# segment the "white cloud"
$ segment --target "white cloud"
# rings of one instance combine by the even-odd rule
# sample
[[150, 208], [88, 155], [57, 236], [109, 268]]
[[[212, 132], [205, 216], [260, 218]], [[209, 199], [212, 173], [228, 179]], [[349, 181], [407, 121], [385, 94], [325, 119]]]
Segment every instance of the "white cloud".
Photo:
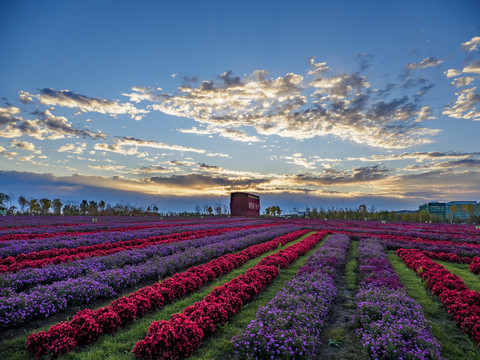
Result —
[[458, 78], [452, 80], [451, 84], [457, 87], [462, 87], [470, 85], [475, 79], [474, 77], [460, 77]]
[[478, 88], [474, 87], [472, 88], [463, 89], [457, 94], [457, 98], [454, 104], [449, 106], [446, 106], [442, 114], [453, 118], [464, 119], [470, 119], [480, 121], [480, 112], [477, 106], [480, 101], [480, 95], [474, 91]]
[[41, 152], [41, 150], [36, 148], [34, 144], [26, 141], [10, 140], [11, 146], [28, 151], [36, 154], [40, 154]]
[[45, 88], [40, 90], [39, 95], [31, 95], [38, 99], [42, 104], [50, 106], [59, 106], [78, 109], [81, 112], [96, 112], [113, 116], [116, 116], [122, 114], [130, 115], [132, 119], [139, 120], [146, 114], [150, 112], [148, 110], [138, 109], [131, 103], [120, 103], [117, 101], [112, 101], [99, 98], [95, 98], [83, 95], [67, 90], [61, 90], [57, 91], [50, 88]]
[[96, 170], [112, 171], [116, 172], [125, 168], [125, 166], [117, 165], [88, 165], [88, 167], [89, 167]]
[[71, 143], [62, 146], [56, 151], [61, 152], [67, 152], [77, 154], [81, 154], [85, 151], [87, 144], [85, 143], [77, 143], [75, 144]]
[[364, 76], [344, 73], [327, 77], [319, 75], [306, 82], [301, 75], [290, 73], [282, 77], [272, 78], [265, 70], [257, 70], [253, 74], [242, 77], [233, 77], [230, 71], [218, 77], [222, 82], [204, 81], [196, 88], [189, 85], [179, 86], [177, 95], [163, 93], [151, 95], [155, 102], [151, 108], [169, 115], [193, 119], [203, 126], [199, 128], [181, 129], [183, 133], [216, 134], [238, 141], [252, 142], [258, 139], [255, 135], [247, 135], [241, 128], [253, 128], [259, 135], [274, 135], [302, 140], [318, 136], [333, 135], [342, 139], [372, 146], [391, 148], [400, 148], [432, 142], [430, 137], [438, 133], [438, 130], [418, 127], [418, 123], [426, 118], [426, 109], [418, 109], [418, 105], [408, 102], [408, 98], [394, 100], [387, 102], [374, 100], [371, 94], [370, 85]]
[[33, 103], [32, 95], [30, 93], [22, 91], [20, 91], [19, 96], [21, 102], [25, 104]]
[[471, 73], [480, 74], [480, 60], [476, 60], [478, 61], [474, 61], [469, 65], [462, 70], [463, 73]]
[[478, 46], [480, 45], [480, 37], [476, 36], [477, 37], [474, 37], [470, 40], [466, 42], [461, 44], [462, 49], [463, 49], [470, 52], [478, 50]]
[[433, 57], [428, 57], [423, 60], [419, 63], [408, 63], [406, 66], [407, 69], [424, 69], [428, 67], [432, 67], [440, 65], [443, 61], [444, 60], [440, 60]]
[[462, 72], [455, 69], [448, 69], [448, 70], [444, 72], [445, 76], [448, 78], [449, 78], [461, 75]]

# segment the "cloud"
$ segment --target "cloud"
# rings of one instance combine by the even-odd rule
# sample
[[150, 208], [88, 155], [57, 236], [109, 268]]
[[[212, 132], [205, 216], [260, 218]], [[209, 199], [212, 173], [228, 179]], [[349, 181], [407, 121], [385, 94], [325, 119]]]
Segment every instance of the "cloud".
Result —
[[474, 61], [469, 65], [462, 70], [463, 73], [471, 73], [480, 74], [480, 60], [475, 60], [477, 61]]
[[133, 169], [128, 172], [131, 174], [141, 174], [143, 175], [153, 173], [165, 173], [172, 172], [173, 170], [165, 168], [165, 167], [158, 165], [152, 165], [150, 166], [145, 166], [138, 168]]
[[216, 128], [212, 126], [208, 126], [205, 128], [200, 129], [195, 127], [188, 129], [179, 129], [180, 132], [185, 133], [199, 135], [208, 135], [217, 134], [222, 137], [236, 141], [245, 142], [259, 142], [263, 141], [256, 136], [247, 134], [246, 132], [238, 129], [232, 128], [224, 128], [222, 127]]
[[322, 73], [324, 73], [330, 70], [330, 68], [328, 67], [326, 62], [316, 63], [315, 62], [315, 57], [310, 57], [309, 60], [309, 65], [310, 63], [312, 69], [306, 74], [311, 75], [318, 75]]
[[9, 159], [11, 159], [15, 156], [19, 154], [15, 152], [7, 152], [5, 148], [4, 147], [0, 145], [0, 155], [1, 155]]
[[351, 184], [355, 184], [379, 180], [387, 177], [387, 174], [391, 171], [386, 168], [379, 165], [372, 165], [374, 166], [360, 167], [355, 168], [351, 171], [342, 172], [335, 170], [326, 170], [324, 174], [320, 175], [314, 175], [309, 173], [296, 175], [293, 178], [294, 181], [299, 183], [318, 186], [321, 185], [332, 185]]
[[477, 37], [474, 37], [470, 40], [466, 42], [461, 44], [461, 48], [464, 50], [469, 51], [467, 52], [477, 51], [480, 44], [480, 37], [476, 36]]
[[117, 137], [112, 144], [98, 143], [93, 146], [95, 150], [114, 152], [124, 155], [133, 155], [141, 157], [147, 157], [148, 153], [138, 151], [138, 148], [142, 147], [175, 151], [182, 152], [190, 152], [202, 154], [208, 156], [213, 156], [230, 157], [226, 154], [220, 153], [211, 153], [206, 150], [178, 145], [171, 145], [166, 143], [132, 137]]
[[202, 191], [230, 191], [238, 189], [255, 188], [257, 185], [270, 182], [270, 179], [231, 178], [219, 176], [212, 176], [200, 174], [196, 174], [181, 175], [174, 175], [170, 177], [152, 177], [146, 182], [169, 187], [180, 187], [191, 190]]
[[434, 67], [439, 65], [444, 62], [442, 61], [444, 60], [440, 60], [433, 57], [428, 57], [423, 60], [419, 63], [408, 63], [406, 66], [407, 69], [424, 69], [428, 67]]
[[462, 87], [470, 85], [475, 79], [474, 77], [460, 77], [455, 79], [450, 83], [453, 85], [457, 87]]
[[180, 86], [176, 95], [167, 93], [150, 93], [155, 102], [151, 108], [169, 115], [193, 119], [202, 126], [188, 129], [180, 129], [181, 132], [211, 135], [216, 134], [237, 141], [251, 142], [260, 140], [254, 135], [247, 134], [242, 128], [253, 128], [258, 134], [268, 136], [274, 135], [299, 140], [309, 139], [318, 136], [333, 135], [342, 139], [372, 146], [388, 148], [402, 148], [432, 142], [431, 137], [437, 134], [439, 130], [421, 127], [417, 124], [431, 116], [425, 116], [427, 107], [419, 108], [418, 97], [431, 87], [426, 81], [416, 82], [410, 86], [419, 86], [420, 90], [413, 100], [406, 98], [375, 101], [370, 95], [373, 91], [365, 77], [357, 73], [350, 74], [342, 73], [326, 77], [323, 73], [327, 70], [324, 63], [315, 63], [313, 58], [310, 62], [314, 69], [309, 72], [314, 78], [306, 80], [299, 74], [289, 73], [282, 77], [273, 78], [264, 70], [258, 70], [244, 77], [233, 76], [231, 72], [227, 72], [216, 78], [222, 81], [203, 81], [196, 88], [190, 85]]
[[144, 87], [134, 86], [136, 87], [132, 87], [132, 91], [135, 91], [132, 93], [122, 93], [123, 96], [129, 97], [130, 101], [137, 103], [138, 103], [142, 101], [152, 101], [152, 97], [150, 93], [152, 89]]
[[33, 102], [32, 95], [27, 92], [21, 91], [20, 92], [19, 97], [21, 102], [24, 104], [34, 103]]
[[12, 140], [10, 141], [11, 145], [12, 146], [21, 149], [38, 154], [41, 154], [41, 150], [35, 148], [35, 145], [32, 143], [24, 141]]
[[96, 112], [112, 116], [116, 116], [122, 114], [130, 115], [132, 119], [139, 120], [146, 114], [150, 112], [148, 110], [138, 109], [130, 103], [121, 103], [114, 101], [91, 97], [66, 90], [61, 90], [57, 91], [50, 88], [45, 88], [40, 90], [39, 95], [31, 95], [38, 99], [42, 104], [50, 106], [59, 106], [78, 109], [81, 112]]
[[98, 170], [112, 171], [116, 172], [125, 168], [125, 166], [121, 165], [89, 165], [87, 166], [93, 169]]
[[41, 140], [46, 139], [58, 139], [66, 137], [81, 137], [102, 138], [106, 136], [99, 131], [95, 134], [87, 129], [79, 129], [74, 127], [65, 117], [55, 116], [48, 110], [42, 112], [37, 110], [32, 114], [38, 116], [36, 120], [26, 120], [16, 115], [21, 111], [17, 108], [13, 107], [7, 108], [0, 108], [0, 126], [5, 125], [4, 129], [0, 133], [0, 137], [9, 138], [19, 137], [25, 135]]
[[449, 69], [443, 73], [446, 75], [444, 76], [448, 77], [448, 78], [457, 76], [461, 75], [462, 72], [455, 69]]
[[61, 152], [67, 152], [77, 154], [82, 154], [86, 149], [87, 144], [85, 143], [77, 143], [75, 144], [71, 143], [62, 146], [56, 151]]
[[446, 106], [441, 114], [454, 118], [463, 119], [471, 119], [475, 121], [480, 121], [480, 112], [478, 109], [478, 104], [480, 101], [480, 95], [474, 91], [478, 88], [474, 87], [461, 90], [457, 94], [457, 98], [454, 104]]

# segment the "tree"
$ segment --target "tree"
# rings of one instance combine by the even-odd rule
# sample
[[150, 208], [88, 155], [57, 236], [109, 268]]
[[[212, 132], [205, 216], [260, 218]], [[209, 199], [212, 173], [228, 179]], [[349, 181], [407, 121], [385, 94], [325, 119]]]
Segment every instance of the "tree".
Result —
[[45, 215], [49, 213], [49, 210], [51, 206], [51, 200], [50, 200], [46, 198], [43, 198], [38, 201], [40, 201], [41, 211], [42, 215]]
[[94, 215], [92, 216], [98, 215], [98, 206], [97, 202], [93, 201], [91, 201], [89, 202], [88, 211], [89, 215]]
[[222, 208], [221, 204], [216, 204], [215, 208], [215, 212], [217, 216], [221, 216], [222, 214]]
[[458, 211], [458, 207], [454, 204], [452, 204], [449, 208], [452, 213], [453, 219], [455, 219], [455, 216]]
[[473, 219], [475, 212], [475, 205], [473, 204], [466, 204], [465, 206], [464, 204], [466, 212], [469, 214], [470, 219]]
[[40, 213], [41, 207], [37, 200], [38, 199], [32, 199], [31, 201], [30, 199], [29, 206], [30, 214], [35, 215]]
[[213, 214], [213, 210], [211, 206], [209, 206], [207, 210], [209, 215], [212, 215]]
[[20, 207], [22, 214], [25, 210], [26, 205], [28, 205], [28, 199], [27, 201], [24, 195], [21, 195], [20, 197], [19, 195], [18, 202], [20, 206]]
[[87, 215], [88, 209], [88, 201], [86, 200], [82, 200], [80, 206], [80, 211], [82, 215]]
[[54, 212], [54, 214], [58, 216], [61, 215], [61, 209], [63, 204], [62, 203], [60, 199], [57, 198], [53, 200], [52, 204]]
[[279, 206], [277, 206], [275, 207], [276, 211], [276, 212], [278, 215], [279, 217], [281, 215], [282, 211]]
[[1, 193], [0, 194], [0, 213], [5, 214], [6, 214], [7, 210], [7, 204], [6, 204], [10, 199], [10, 198], [7, 194]]

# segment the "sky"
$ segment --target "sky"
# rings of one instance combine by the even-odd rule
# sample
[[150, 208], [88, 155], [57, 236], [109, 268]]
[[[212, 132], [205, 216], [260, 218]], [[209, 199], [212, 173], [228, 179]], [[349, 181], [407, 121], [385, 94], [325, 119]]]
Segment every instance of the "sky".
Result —
[[0, 191], [15, 197], [102, 200], [113, 203], [156, 204], [163, 211], [193, 211], [197, 205], [229, 202], [229, 193], [240, 190], [260, 195], [262, 208], [277, 204], [287, 212], [297, 209], [341, 207], [357, 208], [361, 203], [378, 210], [416, 209], [425, 201], [480, 200], [480, 2], [476, 1], [260, 1], [49, 1], [3, 0], [0, 5], [0, 177]]

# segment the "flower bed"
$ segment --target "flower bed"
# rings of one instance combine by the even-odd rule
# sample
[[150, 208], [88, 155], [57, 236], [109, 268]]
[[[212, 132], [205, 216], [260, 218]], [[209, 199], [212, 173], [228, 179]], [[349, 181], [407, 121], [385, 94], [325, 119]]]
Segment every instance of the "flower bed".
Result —
[[[307, 230], [300, 230], [274, 239], [265, 243], [254, 245], [235, 254], [224, 255], [204, 265], [194, 266], [185, 272], [176, 274], [172, 277], [154, 285], [145, 287], [130, 295], [113, 301], [110, 305], [95, 311], [89, 310], [82, 310], [70, 321], [56, 325], [47, 331], [36, 334], [31, 334], [27, 340], [27, 350], [39, 358], [46, 355], [53, 357], [61, 353], [69, 351], [77, 345], [90, 343], [94, 341], [103, 333], [116, 331], [119, 327], [129, 324], [137, 317], [141, 317], [151, 309], [159, 309], [166, 303], [196, 291], [206, 283], [233, 270], [249, 260], [257, 257], [262, 254], [294, 240], [308, 232]], [[60, 337], [64, 343], [70, 344], [66, 347], [57, 348], [56, 343]]]
[[427, 288], [431, 289], [433, 294], [438, 296], [443, 305], [448, 309], [448, 312], [462, 329], [466, 333], [480, 345], [480, 293], [472, 290], [468, 289], [462, 279], [448, 271], [445, 267], [433, 261], [420, 251], [412, 249], [398, 249], [397, 254], [403, 260], [407, 266], [415, 271], [422, 279], [426, 281]]
[[356, 328], [356, 334], [360, 336], [362, 345], [368, 357], [375, 359], [441, 359], [440, 345], [430, 332], [430, 326], [424, 316], [422, 308], [412, 298], [408, 297], [397, 275], [386, 257], [383, 247], [376, 239], [361, 239], [357, 251], [357, 256], [361, 281], [360, 290], [355, 298], [356, 307], [353, 323]]
[[317, 358], [321, 343], [319, 338], [327, 316], [329, 306], [337, 294], [334, 282], [340, 264], [344, 263], [346, 251], [351, 240], [344, 234], [334, 234], [327, 239], [321, 248], [312, 255], [291, 281], [284, 286], [267, 305], [259, 309], [254, 320], [249, 324], [244, 332], [232, 339], [237, 359], [310, 359]]
[[154, 258], [137, 265], [132, 265], [101, 271], [95, 271], [80, 278], [59, 281], [49, 285], [37, 286], [27, 293], [12, 293], [7, 296], [0, 297], [0, 329], [22, 324], [37, 318], [46, 318], [70, 306], [83, 304], [87, 304], [98, 299], [116, 297], [117, 293], [144, 281], [157, 279], [169, 275], [193, 265], [208, 261], [221, 255], [240, 250], [250, 245], [260, 243], [298, 228], [286, 226], [245, 237], [235, 237], [226, 241], [217, 240], [215, 244], [210, 244], [209, 239], [203, 239], [206, 245], [196, 248], [188, 249], [183, 252], [164, 257]]
[[310, 236], [298, 243], [265, 258], [255, 266], [242, 275], [221, 286], [216, 288], [200, 302], [186, 308], [182, 314], [174, 314], [170, 320], [155, 321], [150, 326], [146, 337], [135, 345], [133, 352], [137, 357], [171, 359], [186, 358], [199, 346], [204, 338], [213, 334], [217, 326], [225, 323], [268, 284], [279, 274], [279, 268], [287, 268], [295, 259], [304, 254], [322, 239], [325, 233]]
[[247, 230], [253, 228], [273, 226], [270, 224], [264, 224], [260, 225], [255, 225], [240, 227], [205, 230], [190, 231], [174, 234], [122, 241], [111, 243], [106, 243], [69, 249], [54, 249], [26, 254], [22, 254], [15, 257], [9, 257], [0, 261], [0, 273], [9, 272], [15, 272], [27, 268], [39, 268], [53, 263], [55, 264], [72, 261], [88, 257], [103, 256], [127, 250], [138, 249], [161, 243], [168, 243], [190, 239], [195, 239], [207, 236], [219, 235], [226, 232], [242, 230]]
[[[141, 230], [129, 231], [128, 230], [117, 232], [103, 232], [92, 234], [75, 235], [71, 233], [68, 235], [44, 239], [24, 240], [0, 242], [0, 257], [4, 259], [10, 256], [14, 256], [53, 249], [66, 249], [77, 248], [81, 246], [90, 246], [92, 245], [137, 239], [142, 239], [150, 237], [172, 234], [189, 231], [208, 230], [238, 227], [238, 225], [234, 222], [225, 223], [221, 222], [212, 222], [205, 224], [184, 224], [171, 226], [160, 228], [149, 228]], [[241, 223], [242, 227], [250, 225], [270, 224], [275, 225], [275, 223], [267, 222], [260, 220], [251, 220]]]

